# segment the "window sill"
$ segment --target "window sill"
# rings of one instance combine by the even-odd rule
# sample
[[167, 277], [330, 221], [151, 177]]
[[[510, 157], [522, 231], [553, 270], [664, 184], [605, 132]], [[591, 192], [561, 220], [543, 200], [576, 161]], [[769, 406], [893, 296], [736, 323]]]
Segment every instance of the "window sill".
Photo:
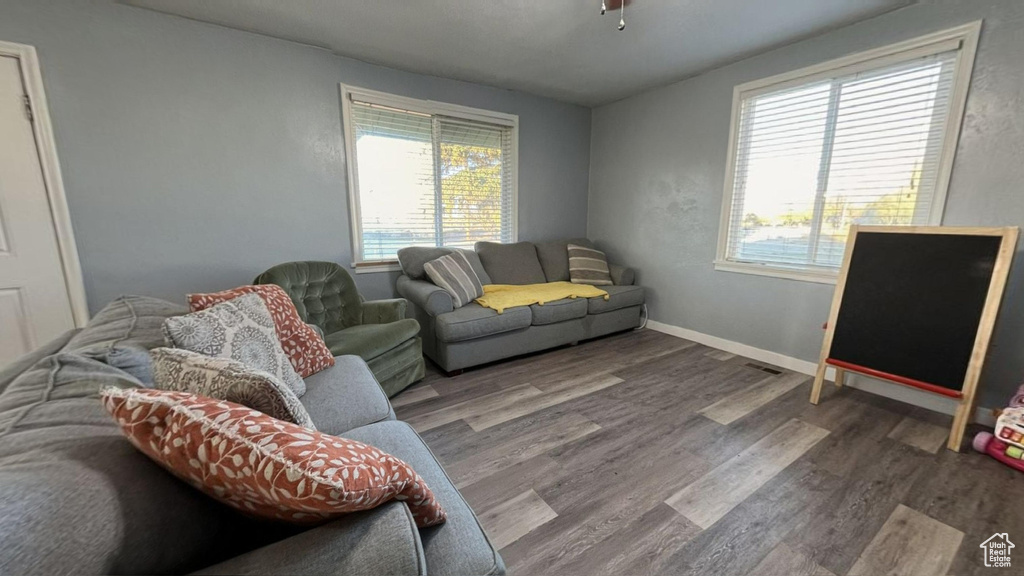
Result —
[[837, 281], [838, 273], [794, 268], [775, 267], [763, 264], [736, 262], [724, 260], [716, 260], [714, 264], [715, 270], [719, 271], [757, 275], [800, 281], [835, 285]]
[[383, 273], [403, 270], [398, 262], [360, 262], [351, 264], [356, 274]]

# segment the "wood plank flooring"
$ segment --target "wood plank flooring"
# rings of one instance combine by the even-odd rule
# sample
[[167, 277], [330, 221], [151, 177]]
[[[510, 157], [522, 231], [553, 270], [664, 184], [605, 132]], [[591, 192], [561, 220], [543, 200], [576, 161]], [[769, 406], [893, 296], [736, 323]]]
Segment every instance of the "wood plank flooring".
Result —
[[785, 377], [770, 377], [757, 382], [749, 387], [730, 395], [698, 412], [708, 418], [723, 425], [727, 425], [738, 419], [743, 417], [803, 383], [805, 377], [801, 374], [792, 374]]
[[730, 511], [745, 500], [762, 486], [803, 455], [828, 434], [827, 430], [793, 419], [773, 431], [757, 442], [668, 498], [665, 502], [689, 520], [705, 529], [709, 528]]
[[393, 399], [398, 417], [411, 423], [423, 436], [477, 514], [514, 575], [598, 575], [602, 574], [854, 576], [866, 574], [936, 575], [987, 574], [979, 544], [997, 531], [1024, 540], [1024, 476], [985, 456], [967, 451], [958, 454], [942, 449], [950, 418], [849, 388], [827, 387], [820, 406], [809, 405], [810, 378], [657, 332], [642, 329], [487, 366], [450, 378], [429, 367], [427, 379]]
[[556, 517], [557, 513], [549, 507], [545, 501], [532, 489], [496, 504], [480, 515], [479, 519], [496, 547], [501, 548], [517, 540], [534, 529]]
[[913, 419], [908, 417], [903, 419], [890, 433], [888, 437], [902, 442], [908, 445], [916, 447], [934, 454], [944, 447], [949, 434], [949, 429]]
[[772, 550], [755, 568], [753, 572], [759, 576], [834, 576], [833, 574], [815, 563], [807, 557], [793, 550], [783, 543]]
[[896, 508], [851, 569], [848, 576], [873, 576], [879, 574], [903, 575], [908, 574], [945, 574], [948, 570], [964, 536], [962, 532], [901, 504]]

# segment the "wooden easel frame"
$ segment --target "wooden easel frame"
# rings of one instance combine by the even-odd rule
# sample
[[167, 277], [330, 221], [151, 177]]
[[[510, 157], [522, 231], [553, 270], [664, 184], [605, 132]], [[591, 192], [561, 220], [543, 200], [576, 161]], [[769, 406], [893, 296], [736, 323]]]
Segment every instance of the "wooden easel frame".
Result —
[[[1002, 238], [992, 275], [960, 396], [953, 420], [947, 448], [958, 452], [962, 443], [965, 429], [975, 409], [975, 394], [994, 326], [1008, 278], [1009, 271], [1018, 240], [1019, 227], [949, 227], [927, 226], [888, 227], [851, 225], [843, 261], [838, 278], [810, 398], [811, 404], [818, 404], [828, 364], [835, 329], [845, 289], [848, 272], [858, 233], [863, 232], [876, 233], [929, 234], [985, 236], [998, 236]], [[835, 386], [843, 386], [846, 369], [835, 367]]]

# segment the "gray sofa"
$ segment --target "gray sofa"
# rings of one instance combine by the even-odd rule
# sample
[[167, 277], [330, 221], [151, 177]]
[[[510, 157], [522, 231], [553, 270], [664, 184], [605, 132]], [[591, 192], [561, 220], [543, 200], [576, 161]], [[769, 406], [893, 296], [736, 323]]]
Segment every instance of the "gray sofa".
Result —
[[610, 295], [609, 299], [565, 299], [538, 305], [510, 308], [499, 314], [474, 302], [455, 310], [449, 294], [431, 282], [424, 272], [423, 264], [455, 250], [464, 252], [483, 284], [510, 284], [519, 285], [569, 280], [569, 265], [566, 247], [568, 243], [596, 247], [589, 239], [580, 238], [537, 243], [525, 242], [506, 244], [477, 242], [474, 250], [430, 247], [411, 247], [400, 250], [398, 255], [403, 271], [397, 282], [397, 292], [410, 302], [410, 314], [420, 323], [424, 354], [449, 372], [639, 327], [644, 301], [644, 289], [634, 285], [634, 271], [627, 267], [609, 264], [614, 286], [602, 286]]
[[339, 356], [335, 366], [305, 379], [308, 391], [301, 399], [319, 430], [372, 444], [408, 462], [427, 482], [449, 515], [446, 524], [418, 531], [405, 504], [397, 501], [308, 529], [249, 518], [193, 489], [135, 450], [120, 433], [96, 396], [102, 386], [138, 387], [151, 377], [146, 350], [163, 344], [160, 327], [166, 317], [186, 312], [182, 307], [152, 298], [124, 297], [111, 303], [83, 330], [70, 332], [19, 359], [0, 373], [0, 574], [167, 574], [197, 571], [206, 574], [426, 574], [450, 576], [505, 573], [504, 564], [473, 513], [422, 440], [409, 425], [396, 420], [391, 405], [364, 362], [358, 356]]

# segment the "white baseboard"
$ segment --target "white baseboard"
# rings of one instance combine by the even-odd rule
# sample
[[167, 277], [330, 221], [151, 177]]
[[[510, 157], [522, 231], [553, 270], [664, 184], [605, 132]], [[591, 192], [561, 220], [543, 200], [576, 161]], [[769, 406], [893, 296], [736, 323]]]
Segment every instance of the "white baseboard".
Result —
[[[816, 363], [804, 360], [688, 329], [663, 323], [653, 320], [648, 320], [647, 327], [653, 330], [699, 343], [714, 348], [793, 371], [813, 376], [818, 368]], [[850, 387], [952, 416], [956, 407], [955, 401], [922, 391], [858, 375], [847, 375], [846, 384]], [[991, 408], [977, 407], [974, 422], [993, 427], [995, 422]], [[826, 380], [834, 381], [834, 371], [830, 366], [826, 373]]]

